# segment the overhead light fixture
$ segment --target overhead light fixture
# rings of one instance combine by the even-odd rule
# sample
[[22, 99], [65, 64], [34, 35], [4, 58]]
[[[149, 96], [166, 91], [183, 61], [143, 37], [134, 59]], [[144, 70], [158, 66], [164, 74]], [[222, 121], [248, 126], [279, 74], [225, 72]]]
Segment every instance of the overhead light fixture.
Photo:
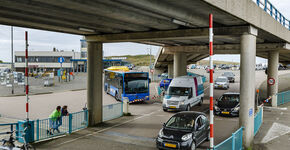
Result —
[[95, 30], [93, 29], [91, 29], [80, 27], [79, 26], [78, 30], [88, 32], [95, 32]]
[[195, 27], [189, 23], [175, 19], [172, 19], [172, 22], [179, 25], [191, 27]]

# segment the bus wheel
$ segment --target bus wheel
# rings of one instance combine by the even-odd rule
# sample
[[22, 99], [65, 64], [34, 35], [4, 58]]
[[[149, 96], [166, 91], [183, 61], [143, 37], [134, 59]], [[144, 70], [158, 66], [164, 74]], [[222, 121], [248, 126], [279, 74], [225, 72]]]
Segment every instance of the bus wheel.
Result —
[[115, 98], [118, 102], [119, 98], [118, 100], [118, 95], [119, 94], [115, 93]]
[[202, 106], [203, 100], [203, 98], [201, 98], [200, 101], [199, 106]]

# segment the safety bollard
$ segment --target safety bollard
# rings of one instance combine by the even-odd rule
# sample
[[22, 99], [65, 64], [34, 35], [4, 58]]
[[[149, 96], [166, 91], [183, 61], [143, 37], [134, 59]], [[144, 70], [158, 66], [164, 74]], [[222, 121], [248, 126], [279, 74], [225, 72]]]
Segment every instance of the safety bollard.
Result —
[[130, 115], [129, 110], [129, 99], [127, 98], [123, 98], [123, 113], [125, 116]]

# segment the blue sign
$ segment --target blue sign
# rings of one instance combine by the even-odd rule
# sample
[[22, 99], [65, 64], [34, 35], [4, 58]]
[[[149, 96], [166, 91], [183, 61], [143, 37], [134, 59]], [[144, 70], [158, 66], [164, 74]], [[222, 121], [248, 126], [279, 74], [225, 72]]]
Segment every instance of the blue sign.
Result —
[[58, 60], [59, 63], [63, 63], [65, 61], [64, 57], [59, 57]]
[[253, 114], [253, 108], [250, 108], [249, 111], [249, 116], [250, 118]]

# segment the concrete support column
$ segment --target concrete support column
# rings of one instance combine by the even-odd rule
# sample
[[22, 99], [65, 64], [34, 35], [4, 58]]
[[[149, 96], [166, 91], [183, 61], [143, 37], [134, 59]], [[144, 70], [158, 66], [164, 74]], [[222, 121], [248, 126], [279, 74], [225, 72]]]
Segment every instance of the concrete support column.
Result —
[[173, 77], [173, 64], [168, 64], [168, 78], [172, 79]]
[[248, 33], [241, 36], [241, 53], [240, 58], [241, 62], [240, 75], [240, 101], [239, 124], [244, 127], [243, 139], [243, 143], [245, 148], [249, 148], [252, 144], [254, 137], [254, 116], [255, 94], [255, 75], [256, 53], [256, 36]]
[[187, 74], [187, 61], [186, 54], [184, 53], [174, 53], [174, 78], [175, 78], [179, 76], [183, 76]]
[[278, 74], [279, 56], [279, 52], [277, 51], [270, 51], [268, 54], [268, 70], [267, 68], [268, 75], [268, 79], [271, 78], [273, 78], [275, 81], [274, 85], [271, 85], [267, 84], [268, 97], [270, 96], [272, 97], [271, 101], [272, 103], [272, 107], [277, 107], [277, 95], [276, 95], [278, 92]]
[[87, 60], [88, 62], [88, 68], [87, 89], [87, 100], [89, 115], [89, 126], [93, 126], [97, 124], [102, 122], [102, 108], [103, 108], [102, 104], [103, 94], [102, 90], [103, 84], [103, 73], [102, 62], [103, 56], [102, 43], [92, 42], [88, 42], [88, 50], [87, 48], [88, 54]]

